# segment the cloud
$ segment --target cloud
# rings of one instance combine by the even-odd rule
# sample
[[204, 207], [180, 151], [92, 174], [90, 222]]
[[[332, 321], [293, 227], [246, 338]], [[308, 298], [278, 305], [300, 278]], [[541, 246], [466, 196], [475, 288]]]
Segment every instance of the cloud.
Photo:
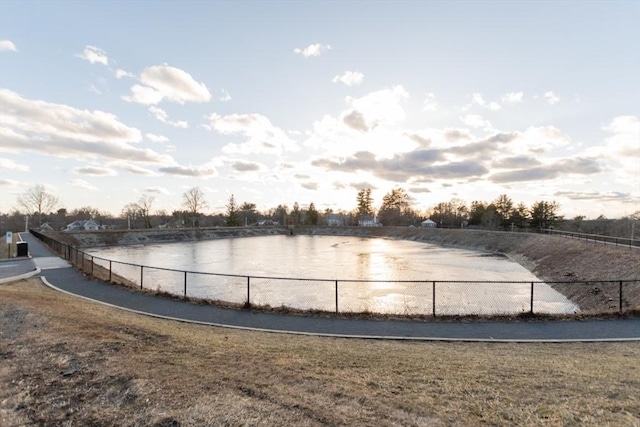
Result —
[[178, 176], [185, 177], [209, 177], [217, 175], [215, 169], [205, 166], [168, 166], [159, 168], [159, 171], [168, 175]]
[[298, 148], [294, 141], [281, 129], [273, 125], [267, 117], [259, 114], [234, 114], [223, 116], [214, 113], [208, 116], [210, 123], [204, 126], [207, 130], [212, 130], [224, 135], [239, 135], [248, 138], [245, 142], [240, 144], [230, 143], [223, 147], [223, 153], [228, 154], [268, 153], [275, 154], [284, 151], [297, 151]]
[[18, 181], [9, 179], [0, 179], [0, 186], [15, 187], [19, 187], [24, 185]]
[[148, 193], [152, 193], [166, 195], [170, 194], [170, 192], [166, 189], [162, 187], [156, 186], [152, 186], [154, 187], [148, 187], [144, 189], [144, 192]]
[[133, 164], [125, 162], [116, 162], [110, 165], [120, 170], [138, 175], [147, 176], [155, 176], [159, 174], [149, 169]]
[[332, 80], [333, 83], [341, 82], [345, 85], [350, 87], [359, 85], [363, 82], [364, 74], [360, 72], [346, 71], [341, 75], [336, 75]]
[[505, 94], [502, 98], [502, 102], [505, 103], [510, 104], [521, 103], [523, 100], [523, 92], [510, 92]]
[[530, 181], [538, 181], [551, 180], [559, 177], [564, 174], [571, 174], [586, 175], [599, 173], [603, 170], [596, 159], [578, 157], [569, 159], [560, 160], [548, 165], [497, 173], [490, 176], [489, 180], [495, 183], [504, 183]]
[[119, 79], [126, 77], [130, 78], [134, 78], [136, 77], [134, 74], [122, 69], [116, 69], [115, 74], [116, 78]]
[[227, 102], [231, 100], [232, 98], [228, 92], [224, 89], [221, 89], [221, 95], [218, 99], [223, 102]]
[[235, 170], [241, 172], [256, 172], [262, 170], [262, 165], [258, 163], [254, 162], [239, 160], [235, 160], [230, 163], [230, 166]]
[[314, 191], [318, 190], [319, 186], [319, 183], [305, 182], [300, 184], [303, 188]]
[[98, 63], [104, 65], [108, 65], [108, 59], [107, 55], [105, 51], [95, 46], [87, 45], [84, 49], [82, 53], [77, 55], [79, 57], [86, 60], [92, 64]]
[[543, 95], [546, 100], [547, 100], [548, 104], [553, 105], [557, 104], [560, 100], [560, 98], [559, 97], [555, 95], [553, 91], [548, 91]]
[[114, 176], [118, 174], [112, 169], [107, 168], [98, 166], [87, 166], [85, 167], [79, 167], [75, 168], [73, 172], [80, 175], [101, 176]]
[[189, 127], [187, 121], [173, 121], [169, 120], [168, 115], [164, 110], [160, 108], [155, 106], [150, 106], [149, 110], [159, 121], [177, 128], [185, 128], [185, 129]]
[[438, 108], [438, 106], [435, 95], [429, 92], [425, 94], [425, 99], [423, 103], [423, 111], [428, 111], [435, 112]]
[[530, 156], [526, 155], [522, 155], [518, 156], [513, 156], [504, 158], [494, 162], [492, 166], [496, 168], [505, 169], [514, 169], [527, 167], [538, 166], [540, 165], [540, 161]]
[[0, 51], [9, 51], [18, 52], [18, 51], [15, 45], [12, 41], [8, 40], [0, 40]]
[[630, 193], [616, 192], [608, 192], [604, 193], [593, 191], [589, 192], [569, 191], [559, 191], [553, 194], [558, 197], [565, 197], [574, 200], [591, 200], [599, 202], [608, 202], [613, 201], [630, 202], [635, 199]]
[[152, 133], [147, 133], [146, 135], [145, 133], [145, 138], [150, 141], [156, 143], [162, 143], [169, 142], [169, 139], [166, 137], [161, 135], [157, 135]]
[[19, 164], [10, 159], [4, 158], [0, 158], [0, 169], [9, 170], [13, 170], [18, 171], [25, 172], [29, 171], [29, 166], [27, 165]]
[[432, 191], [427, 188], [423, 187], [410, 187], [409, 190], [409, 192], [416, 193], [429, 193]]
[[306, 58], [311, 57], [316, 57], [329, 50], [331, 50], [331, 45], [324, 45], [317, 43], [316, 44], [312, 44], [304, 48], [295, 48], [293, 53], [299, 54]]
[[196, 82], [190, 74], [180, 69], [166, 65], [146, 67], [140, 77], [140, 81], [143, 85], [136, 84], [131, 89], [132, 95], [123, 97], [126, 101], [139, 103], [147, 105], [154, 105], [159, 103], [164, 100], [181, 104], [188, 102], [204, 103], [210, 101], [212, 96], [205, 84]]
[[614, 118], [606, 125], [601, 128], [613, 135], [605, 139], [607, 151], [612, 151], [617, 155], [636, 158], [640, 158], [640, 120], [636, 116], [619, 116]]
[[465, 116], [460, 118], [461, 121], [468, 126], [476, 128], [490, 129], [492, 128], [492, 124], [481, 116], [472, 114], [468, 114]]
[[130, 144], [142, 141], [141, 131], [121, 123], [115, 115], [100, 111], [80, 110], [66, 105], [37, 100], [29, 100], [16, 93], [6, 89], [0, 89], [0, 137], [4, 150], [12, 152], [36, 152], [44, 155], [65, 158], [104, 158], [137, 162], [156, 163], [174, 162], [169, 156], [160, 154], [148, 149], [137, 149]]
[[98, 188], [85, 181], [81, 179], [77, 179], [73, 180], [70, 180], [68, 183], [72, 186], [86, 190], [95, 191], [99, 190], [98, 189]]
[[472, 103], [488, 109], [494, 111], [500, 110], [501, 106], [495, 102], [486, 102], [483, 98], [482, 94], [478, 93], [473, 93], [472, 98]]
[[367, 124], [363, 114], [356, 110], [352, 110], [346, 114], [342, 117], [342, 121], [351, 128], [359, 131], [366, 132], [369, 130], [369, 126]]

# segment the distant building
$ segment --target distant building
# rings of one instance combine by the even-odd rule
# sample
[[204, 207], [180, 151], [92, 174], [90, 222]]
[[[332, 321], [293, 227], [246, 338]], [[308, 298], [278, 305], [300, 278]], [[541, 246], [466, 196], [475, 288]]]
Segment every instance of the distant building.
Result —
[[78, 220], [80, 221], [75, 221], [67, 225], [63, 231], [78, 231], [99, 230], [103, 228], [97, 223], [93, 220]]
[[325, 217], [325, 221], [326, 219], [327, 226], [344, 226], [345, 224], [345, 215], [341, 214], [337, 214], [331, 213], [333, 214], [327, 214]]
[[358, 222], [358, 226], [365, 227], [370, 227], [379, 226], [376, 219], [375, 215], [371, 215], [373, 216], [363, 216], [359, 217]]
[[437, 226], [436, 222], [433, 221], [429, 219], [426, 220], [422, 222], [421, 223], [421, 227], [432, 228], [436, 228]]
[[53, 227], [48, 223], [44, 223], [39, 227], [38, 228], [39, 231], [44, 232], [48, 232], [55, 231]]

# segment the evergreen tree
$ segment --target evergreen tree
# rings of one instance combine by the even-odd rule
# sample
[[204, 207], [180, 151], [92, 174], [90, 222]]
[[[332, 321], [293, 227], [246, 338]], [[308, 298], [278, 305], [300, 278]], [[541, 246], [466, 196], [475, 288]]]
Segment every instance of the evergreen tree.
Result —
[[358, 211], [358, 216], [368, 216], [373, 215], [373, 200], [371, 196], [371, 188], [366, 188], [358, 191], [357, 199]]
[[313, 225], [317, 225], [318, 221], [319, 215], [318, 211], [317, 211], [313, 202], [311, 202], [307, 211], [306, 212], [306, 220], [307, 224]]
[[227, 208], [225, 218], [225, 225], [230, 227], [233, 226], [241, 226], [241, 221], [238, 207], [235, 200], [234, 195], [232, 194], [226, 207]]

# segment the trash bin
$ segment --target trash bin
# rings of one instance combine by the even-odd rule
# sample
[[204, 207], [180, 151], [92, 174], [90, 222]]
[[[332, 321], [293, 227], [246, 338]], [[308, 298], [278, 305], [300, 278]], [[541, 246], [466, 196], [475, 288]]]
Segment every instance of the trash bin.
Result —
[[24, 257], [28, 256], [28, 243], [26, 242], [19, 242], [16, 244], [17, 248], [17, 252], [16, 256], [19, 257]]

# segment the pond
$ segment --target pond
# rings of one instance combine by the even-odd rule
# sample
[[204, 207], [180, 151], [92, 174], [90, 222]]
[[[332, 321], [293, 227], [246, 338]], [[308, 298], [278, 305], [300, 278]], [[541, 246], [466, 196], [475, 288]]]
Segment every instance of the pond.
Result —
[[[530, 311], [532, 282], [539, 282], [538, 278], [519, 264], [504, 256], [484, 252], [446, 248], [412, 241], [336, 236], [267, 236], [91, 249], [87, 252], [97, 257], [144, 266], [144, 287], [182, 295], [186, 284], [188, 296], [240, 303], [247, 301], [247, 293], [252, 304], [335, 311], [337, 302], [339, 311], [408, 314], [431, 314], [435, 308], [436, 314], [510, 314]], [[534, 283], [534, 311], [538, 313], [574, 313], [579, 308], [545, 283]], [[112, 263], [114, 273], [140, 283], [140, 267]], [[174, 272], [158, 268], [179, 270]]]

